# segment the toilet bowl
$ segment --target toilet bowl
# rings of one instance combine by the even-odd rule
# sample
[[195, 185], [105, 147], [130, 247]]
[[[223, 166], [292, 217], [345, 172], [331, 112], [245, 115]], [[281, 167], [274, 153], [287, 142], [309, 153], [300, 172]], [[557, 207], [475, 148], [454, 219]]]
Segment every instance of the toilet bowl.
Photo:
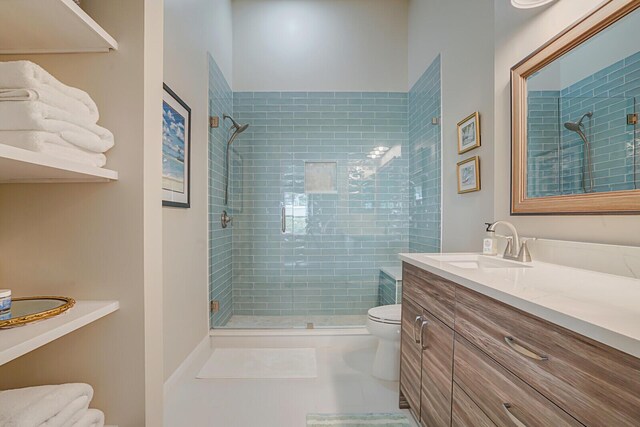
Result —
[[376, 307], [368, 310], [367, 327], [368, 331], [374, 336], [378, 338], [378, 345], [373, 366], [372, 373], [374, 377], [384, 380], [395, 381], [399, 381], [400, 359], [401, 315], [401, 304], [395, 304]]

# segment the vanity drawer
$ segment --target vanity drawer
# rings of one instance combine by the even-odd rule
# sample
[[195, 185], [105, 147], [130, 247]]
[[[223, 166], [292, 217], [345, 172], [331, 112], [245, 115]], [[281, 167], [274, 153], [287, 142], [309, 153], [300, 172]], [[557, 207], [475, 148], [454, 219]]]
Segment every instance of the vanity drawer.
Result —
[[405, 262], [403, 265], [403, 293], [413, 299], [447, 325], [452, 328], [454, 323], [455, 291], [456, 284]]
[[455, 382], [453, 385], [453, 396], [452, 419], [451, 427], [497, 427], [487, 416]]
[[485, 355], [462, 337], [456, 334], [454, 366], [454, 381], [488, 417], [496, 426], [559, 427], [579, 427], [581, 424], [546, 398]]
[[455, 330], [499, 363], [587, 426], [640, 426], [640, 359], [611, 348], [487, 297], [459, 286], [456, 290], [456, 311]]

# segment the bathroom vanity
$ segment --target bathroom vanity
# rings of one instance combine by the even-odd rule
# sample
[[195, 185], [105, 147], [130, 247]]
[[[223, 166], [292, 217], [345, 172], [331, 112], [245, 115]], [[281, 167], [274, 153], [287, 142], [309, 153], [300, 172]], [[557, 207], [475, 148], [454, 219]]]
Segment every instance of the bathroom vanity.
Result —
[[400, 407], [410, 409], [424, 427], [465, 426], [483, 427], [496, 426], [530, 427], [591, 426], [640, 426], [640, 307], [640, 287], [637, 279], [567, 267], [543, 262], [522, 263], [473, 254], [400, 254], [403, 264], [403, 288], [400, 392]]

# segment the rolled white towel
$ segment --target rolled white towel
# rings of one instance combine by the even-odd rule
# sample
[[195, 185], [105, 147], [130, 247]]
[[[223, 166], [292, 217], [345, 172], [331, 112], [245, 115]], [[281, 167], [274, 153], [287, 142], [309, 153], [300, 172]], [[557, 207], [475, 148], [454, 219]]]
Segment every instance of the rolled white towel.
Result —
[[104, 427], [104, 414], [102, 411], [95, 409], [88, 409], [88, 410], [83, 417], [73, 424], [71, 424], [71, 427]]
[[70, 144], [55, 134], [39, 131], [0, 131], [0, 144], [3, 144], [31, 151], [47, 154], [56, 157], [96, 167], [102, 167], [106, 165], [106, 158], [105, 154], [90, 152], [82, 149]]
[[85, 105], [87, 109], [95, 115], [97, 120], [98, 110], [96, 104], [87, 93], [79, 89], [68, 86], [62, 83], [37, 64], [29, 61], [11, 61], [7, 62], [0, 62], [0, 89], [36, 89], [44, 86], [49, 87]]
[[96, 124], [99, 118], [99, 114], [96, 105], [89, 106], [49, 86], [43, 86], [36, 88], [6, 89], [0, 88], [0, 102], [33, 101], [39, 101], [43, 103], [63, 110], [75, 115], [82, 117], [86, 117], [86, 120]]
[[10, 390], [0, 392], [0, 426], [7, 427], [39, 427], [43, 425], [47, 427], [66, 427], [78, 422], [87, 412], [89, 404], [93, 396], [93, 388], [87, 384], [71, 383], [72, 384], [51, 385]]
[[0, 101], [0, 130], [34, 130], [51, 132], [58, 134], [61, 138], [70, 143], [86, 150], [102, 154], [114, 146], [114, 138], [112, 133], [104, 128], [58, 108], [50, 106], [38, 101], [18, 101], [9, 103]]

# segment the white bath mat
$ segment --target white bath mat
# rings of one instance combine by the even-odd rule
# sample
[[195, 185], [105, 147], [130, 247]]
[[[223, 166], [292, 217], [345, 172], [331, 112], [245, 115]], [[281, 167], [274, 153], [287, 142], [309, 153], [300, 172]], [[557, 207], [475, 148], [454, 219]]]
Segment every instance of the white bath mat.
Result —
[[316, 348], [221, 348], [215, 350], [198, 374], [196, 378], [205, 379], [223, 378], [230, 379], [253, 379], [266, 378], [273, 379], [282, 378], [286, 379], [297, 378], [317, 378]]

